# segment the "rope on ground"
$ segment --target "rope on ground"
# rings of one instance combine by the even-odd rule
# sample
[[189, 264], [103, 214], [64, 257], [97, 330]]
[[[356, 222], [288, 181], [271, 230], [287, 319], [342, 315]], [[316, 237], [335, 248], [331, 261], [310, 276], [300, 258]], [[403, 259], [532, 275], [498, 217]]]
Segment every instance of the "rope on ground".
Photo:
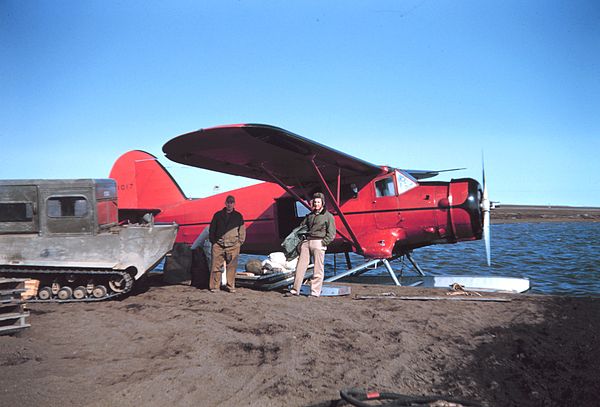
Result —
[[457, 283], [453, 283], [451, 286], [450, 291], [445, 294], [448, 295], [452, 296], [456, 295], [475, 296], [477, 296], [481, 297], [482, 295], [479, 293], [475, 291], [471, 291], [465, 290], [464, 286], [461, 285]]

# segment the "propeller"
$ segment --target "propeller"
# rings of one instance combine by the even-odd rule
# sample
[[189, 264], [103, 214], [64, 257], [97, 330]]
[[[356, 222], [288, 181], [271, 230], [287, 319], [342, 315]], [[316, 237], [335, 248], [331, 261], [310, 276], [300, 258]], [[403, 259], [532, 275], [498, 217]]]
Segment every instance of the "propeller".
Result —
[[486, 257], [488, 266], [491, 266], [491, 259], [490, 236], [490, 214], [491, 204], [488, 195], [487, 186], [485, 176], [485, 172], [483, 152], [482, 153], [482, 173], [483, 193], [481, 201], [481, 209], [483, 216], [483, 238], [485, 246], [486, 253]]

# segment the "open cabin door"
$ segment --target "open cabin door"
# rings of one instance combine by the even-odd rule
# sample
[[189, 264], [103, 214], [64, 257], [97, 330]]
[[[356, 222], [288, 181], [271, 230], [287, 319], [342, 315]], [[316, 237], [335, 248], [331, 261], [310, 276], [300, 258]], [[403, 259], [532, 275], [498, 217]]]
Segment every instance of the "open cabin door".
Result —
[[293, 229], [297, 227], [305, 216], [309, 213], [309, 210], [292, 197], [286, 197], [282, 198], [276, 199], [276, 219], [279, 238], [282, 240], [289, 235]]

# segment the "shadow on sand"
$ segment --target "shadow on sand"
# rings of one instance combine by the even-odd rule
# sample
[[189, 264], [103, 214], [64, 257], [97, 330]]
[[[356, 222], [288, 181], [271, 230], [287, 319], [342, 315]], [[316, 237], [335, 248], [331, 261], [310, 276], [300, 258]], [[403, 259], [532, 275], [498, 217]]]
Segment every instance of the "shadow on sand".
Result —
[[460, 394], [496, 406], [599, 406], [600, 378], [598, 371], [600, 364], [600, 298], [574, 298], [549, 296], [542, 299], [543, 313], [536, 322], [529, 323], [517, 322], [508, 326], [499, 326], [473, 335], [484, 339], [470, 355], [465, 355], [458, 367], [446, 373], [445, 378], [439, 385], [439, 393]]

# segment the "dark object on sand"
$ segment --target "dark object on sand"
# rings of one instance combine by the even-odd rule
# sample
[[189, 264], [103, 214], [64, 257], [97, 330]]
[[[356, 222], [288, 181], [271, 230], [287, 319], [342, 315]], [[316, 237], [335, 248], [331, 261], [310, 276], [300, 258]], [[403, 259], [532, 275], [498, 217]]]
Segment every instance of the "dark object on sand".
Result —
[[245, 267], [245, 271], [250, 273], [257, 274], [263, 274], [262, 263], [260, 260], [255, 259], [251, 259], [246, 262]]
[[198, 247], [192, 251], [191, 278], [191, 286], [201, 289], [208, 289], [209, 287], [210, 272], [208, 260], [202, 248]]

